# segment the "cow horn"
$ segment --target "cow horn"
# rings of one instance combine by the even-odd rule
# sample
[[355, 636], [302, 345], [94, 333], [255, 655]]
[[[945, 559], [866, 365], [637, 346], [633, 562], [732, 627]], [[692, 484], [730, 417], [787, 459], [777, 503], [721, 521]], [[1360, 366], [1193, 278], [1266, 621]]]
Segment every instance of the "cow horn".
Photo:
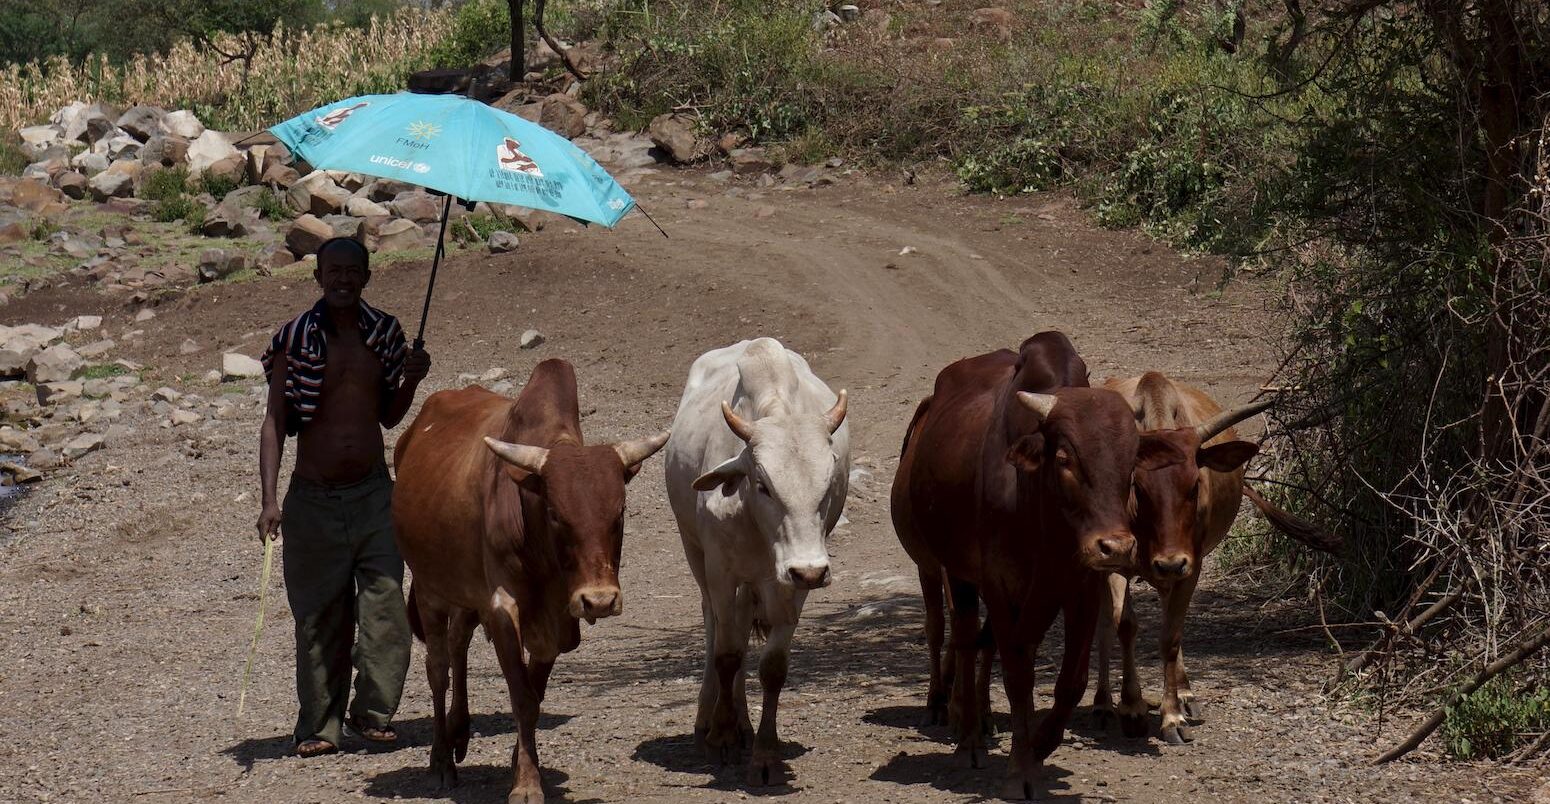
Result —
[[510, 464], [534, 474], [540, 474], [550, 451], [546, 448], [510, 443], [487, 437], [483, 439], [488, 447], [500, 458]]
[[839, 391], [837, 401], [825, 415], [829, 433], [833, 434], [841, 425], [846, 417], [848, 406], [848, 393], [843, 389]]
[[1271, 407], [1275, 401], [1272, 397], [1255, 402], [1220, 413], [1208, 420], [1195, 426], [1195, 430], [1202, 443], [1216, 436], [1230, 427]]
[[1018, 391], [1017, 398], [1022, 404], [1037, 415], [1041, 422], [1047, 419], [1057, 401], [1057, 397], [1053, 395]]
[[654, 436], [630, 441], [614, 443], [613, 447], [625, 467], [631, 467], [643, 462], [663, 447], [670, 437], [671, 429]]
[[746, 442], [751, 439], [753, 432], [752, 425], [736, 413], [728, 402], [722, 401], [722, 415], [733, 433]]

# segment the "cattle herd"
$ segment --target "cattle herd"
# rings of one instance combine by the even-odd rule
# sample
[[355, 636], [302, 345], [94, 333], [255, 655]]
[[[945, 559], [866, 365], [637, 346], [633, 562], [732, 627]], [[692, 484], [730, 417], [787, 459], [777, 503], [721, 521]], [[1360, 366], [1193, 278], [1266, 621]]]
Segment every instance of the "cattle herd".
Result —
[[[580, 645], [579, 621], [620, 615], [625, 488], [647, 459], [665, 448], [667, 494], [701, 598], [705, 629], [705, 660], [694, 739], [719, 764], [739, 763], [749, 748], [748, 784], [779, 785], [790, 778], [780, 755], [776, 720], [791, 642], [807, 593], [831, 583], [827, 538], [843, 513], [850, 467], [847, 394], [831, 390], [798, 354], [767, 337], [707, 352], [693, 363], [671, 431], [615, 444], [587, 445], [582, 437], [575, 372], [564, 360], [542, 361], [514, 400], [476, 386], [433, 394], [396, 445], [394, 515], [401, 551], [413, 574], [408, 606], [413, 631], [425, 642], [435, 724], [430, 769], [443, 785], [453, 785], [468, 746], [467, 651], [476, 626], [493, 642], [510, 693], [517, 729], [511, 802], [543, 801], [535, 739], [539, 710], [555, 660]], [[1115, 716], [1107, 666], [1116, 634], [1123, 658], [1118, 720], [1127, 736], [1145, 735], [1147, 712], [1135, 669], [1129, 577], [1142, 576], [1160, 591], [1164, 606], [1162, 736], [1173, 743], [1189, 740], [1188, 720], [1197, 711], [1181, 656], [1182, 624], [1206, 554], [1223, 539], [1246, 495], [1283, 529], [1309, 528], [1243, 485], [1243, 467], [1258, 447], [1236, 439], [1232, 425], [1269, 407], [1265, 401], [1224, 412], [1204, 393], [1154, 372], [1089, 388], [1087, 368], [1066, 335], [1045, 331], [1012, 349], [964, 359], [945, 367], [909, 422], [892, 491], [892, 518], [900, 542], [919, 568], [929, 659], [926, 718], [952, 724], [960, 752], [981, 767], [988, 728], [991, 663], [999, 653], [1011, 712], [1010, 796], [1033, 796], [1041, 762], [1055, 750], [1086, 687], [1093, 634], [1099, 636], [1098, 716]], [[1034, 718], [1033, 654], [1058, 614], [1067, 634], [1052, 705], [1041, 721]], [[745, 655], [753, 632], [766, 639], [758, 670], [764, 698], [758, 730], [751, 725], [745, 694]]]

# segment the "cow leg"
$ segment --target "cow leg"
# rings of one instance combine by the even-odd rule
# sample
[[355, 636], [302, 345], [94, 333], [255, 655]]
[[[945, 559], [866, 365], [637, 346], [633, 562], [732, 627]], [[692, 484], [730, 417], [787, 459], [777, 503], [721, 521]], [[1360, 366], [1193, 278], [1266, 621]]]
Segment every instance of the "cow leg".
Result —
[[1034, 646], [1017, 637], [1030, 631], [1040, 637], [1048, 627], [1058, 609], [1055, 605], [1043, 605], [1036, 609], [1022, 612], [1029, 622], [1019, 622], [1012, 609], [998, 600], [987, 598], [989, 619], [1001, 657], [1004, 687], [1010, 703], [1012, 743], [1006, 797], [1020, 800], [1031, 796], [1038, 783], [1039, 762], [1030, 755], [1030, 743], [1034, 714]]
[[467, 691], [468, 650], [475, 629], [479, 622], [476, 612], [461, 610], [455, 612], [450, 619], [447, 634], [447, 641], [451, 666], [451, 701], [447, 716], [447, 730], [455, 761], [460, 762], [465, 759], [470, 737], [470, 718]]
[[972, 584], [951, 578], [950, 587], [953, 604], [952, 615], [952, 652], [956, 665], [949, 716], [956, 725], [957, 751], [968, 756], [970, 767], [978, 768], [984, 767], [986, 742], [980, 723], [981, 714], [978, 710], [978, 698], [974, 685], [975, 675], [976, 645], [980, 629], [978, 589]]
[[413, 597], [426, 645], [426, 672], [432, 695], [434, 727], [430, 763], [430, 772], [440, 788], [447, 789], [457, 786], [457, 775], [454, 753], [452, 730], [447, 709], [447, 695], [449, 684], [450, 649], [449, 640], [449, 614], [447, 608], [438, 606], [432, 601], [431, 596], [418, 589]]
[[988, 737], [996, 735], [996, 729], [990, 699], [990, 689], [993, 665], [997, 650], [992, 630], [988, 621], [982, 627], [979, 637], [979, 662], [976, 680], [976, 688], [981, 716], [982, 733]]
[[1192, 691], [1182, 648], [1182, 634], [1181, 632], [1178, 660], [1180, 681], [1179, 686], [1179, 694], [1180, 702], [1186, 717], [1192, 720], [1197, 720], [1203, 717], [1203, 708], [1198, 699]]
[[[508, 804], [537, 804], [544, 801], [536, 748], [536, 726], [540, 707], [523, 658], [523, 649], [514, 601], [503, 607], [503, 611], [493, 618], [493, 643], [507, 684], [517, 728], [517, 741], [513, 751], [514, 780], [512, 789], [508, 795]], [[496, 595], [510, 600], [503, 590]]]
[[707, 594], [702, 591], [702, 613], [705, 631], [704, 663], [694, 731], [694, 739], [697, 746], [703, 751], [710, 753], [706, 741], [717, 696], [718, 685], [714, 657], [716, 619]]
[[747, 705], [747, 696], [746, 689], [748, 676], [746, 662], [748, 651], [748, 641], [754, 630], [755, 611], [759, 608], [758, 598], [750, 584], [739, 585], [736, 601], [736, 613], [739, 633], [743, 634], [742, 651], [745, 658], [744, 668], [736, 674], [734, 682], [732, 700], [736, 707], [739, 733], [739, 745], [745, 748], [752, 744], [755, 735]]
[[947, 709], [951, 686], [949, 672], [950, 664], [944, 667], [943, 646], [945, 634], [944, 580], [938, 567], [932, 567], [929, 571], [924, 564], [918, 567], [926, 620], [925, 624], [929, 661], [929, 681], [926, 712], [922, 725], [931, 726], [947, 723]]
[[[790, 783], [790, 773], [781, 756], [777, 728], [779, 697], [787, 677], [790, 645], [806, 594], [804, 590], [793, 590], [789, 595], [789, 604], [782, 607], [782, 614], [772, 623], [759, 668], [763, 697], [763, 704], [758, 732], [754, 740], [751, 761], [747, 771], [747, 783], [754, 786], [774, 786]], [[782, 594], [782, 590], [765, 588], [764, 593], [772, 604], [772, 596]], [[767, 605], [765, 614], [776, 609], [775, 605]]]
[[1097, 683], [1092, 704], [1092, 717], [1095, 726], [1106, 732], [1115, 719], [1115, 708], [1110, 684], [1111, 654], [1113, 645], [1117, 637], [1117, 611], [1123, 605], [1122, 592], [1117, 587], [1123, 585], [1128, 590], [1128, 580], [1116, 573], [1109, 573], [1106, 578], [1106, 588], [1100, 597], [1099, 620], [1095, 637], [1097, 644], [1098, 665], [1096, 669]]
[[1119, 606], [1117, 632], [1122, 655], [1122, 686], [1119, 716], [1122, 733], [1132, 739], [1144, 737], [1148, 729], [1148, 708], [1141, 690], [1137, 668], [1135, 646], [1138, 629], [1128, 581], [1115, 574], [1123, 583], [1122, 593], [1112, 598], [1115, 605]]
[[1164, 696], [1162, 704], [1162, 735], [1169, 744], [1181, 745], [1193, 740], [1181, 703], [1180, 688], [1188, 683], [1183, 671], [1181, 643], [1184, 621], [1199, 577], [1196, 573], [1175, 583], [1164, 597], [1164, 611], [1160, 650], [1164, 663]]
[[712, 572], [707, 575], [710, 602], [714, 617], [712, 665], [716, 687], [716, 695], [705, 740], [708, 757], [718, 764], [738, 764], [741, 760], [742, 737], [739, 714], [740, 708], [734, 697], [738, 689], [738, 678], [742, 672], [748, 634], [748, 624], [739, 619], [737, 609], [737, 583], [725, 572]]
[[[1082, 699], [1087, 684], [1092, 640], [1098, 614], [1097, 596], [1100, 590], [1083, 584], [1063, 604], [1065, 643], [1061, 667], [1056, 682], [1052, 706], [1032, 731], [1025, 753], [1019, 754], [1014, 743], [1012, 758], [1013, 766], [1020, 775], [1024, 794], [1029, 798], [1033, 798], [1037, 773], [1043, 761], [1059, 746], [1070, 718]], [[1026, 656], [1031, 671], [1032, 657], [1054, 617], [1045, 617]], [[1094, 579], [1094, 585], [1101, 583], [1101, 579]]]

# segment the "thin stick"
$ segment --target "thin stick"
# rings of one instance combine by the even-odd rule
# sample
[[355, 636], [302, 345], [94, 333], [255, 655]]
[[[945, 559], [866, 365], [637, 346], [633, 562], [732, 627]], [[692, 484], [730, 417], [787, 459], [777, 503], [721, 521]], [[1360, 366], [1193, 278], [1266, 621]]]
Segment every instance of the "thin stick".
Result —
[[1384, 764], [1405, 755], [1415, 748], [1436, 730], [1443, 722], [1449, 709], [1491, 679], [1528, 658], [1550, 642], [1550, 625], [1520, 644], [1516, 649], [1487, 666], [1468, 683], [1454, 692], [1449, 698], [1446, 704], [1435, 711], [1402, 742], [1375, 760], [1373, 764]]
[[446, 229], [452, 200], [452, 196], [448, 193], [445, 197], [444, 207], [442, 211], [437, 245], [434, 253], [432, 271], [429, 280], [418, 331], [412, 348], [417, 351], [424, 348], [424, 333], [436, 277], [445, 249], [444, 245]]
[[637, 200], [636, 209], [640, 211], [648, 220], [664, 237], [670, 239], [667, 232], [652, 218], [642, 205]]
[[263, 564], [261, 574], [259, 598], [259, 608], [249, 653], [246, 663], [239, 693], [238, 718], [242, 715], [245, 704], [245, 697], [265, 617], [267, 598], [267, 592], [270, 582], [275, 539], [272, 535], [266, 535]]

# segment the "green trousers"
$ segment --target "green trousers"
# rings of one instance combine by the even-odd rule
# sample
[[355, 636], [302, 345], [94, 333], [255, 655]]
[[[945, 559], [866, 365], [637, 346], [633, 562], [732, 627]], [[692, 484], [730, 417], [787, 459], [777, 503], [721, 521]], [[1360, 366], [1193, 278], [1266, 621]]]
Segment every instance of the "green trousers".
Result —
[[391, 513], [392, 481], [385, 466], [380, 466], [363, 480], [346, 486], [328, 486], [293, 476], [282, 509], [284, 576], [288, 599], [295, 621], [299, 713], [294, 735], [298, 742], [319, 738], [340, 747], [353, 666], [355, 673], [355, 696], [349, 708], [350, 719], [364, 727], [386, 727], [398, 707], [409, 663], [412, 640], [402, 591], [404, 565], [395, 543]]

